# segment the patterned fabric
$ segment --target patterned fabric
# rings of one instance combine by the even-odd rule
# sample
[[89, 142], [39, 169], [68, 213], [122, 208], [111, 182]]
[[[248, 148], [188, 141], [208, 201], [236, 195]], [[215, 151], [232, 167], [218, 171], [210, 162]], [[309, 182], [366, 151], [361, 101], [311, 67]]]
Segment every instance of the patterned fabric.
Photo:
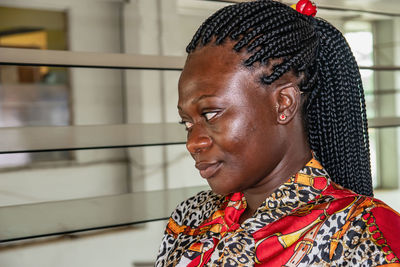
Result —
[[225, 197], [217, 195], [209, 191], [204, 191], [181, 203], [172, 214], [167, 226], [155, 266], [311, 266], [400, 266], [400, 215], [382, 202], [373, 198], [359, 195], [332, 182], [320, 164], [314, 158], [306, 166], [270, 195], [257, 210], [253, 217], [240, 224], [238, 222], [247, 205], [242, 193], [235, 193]]

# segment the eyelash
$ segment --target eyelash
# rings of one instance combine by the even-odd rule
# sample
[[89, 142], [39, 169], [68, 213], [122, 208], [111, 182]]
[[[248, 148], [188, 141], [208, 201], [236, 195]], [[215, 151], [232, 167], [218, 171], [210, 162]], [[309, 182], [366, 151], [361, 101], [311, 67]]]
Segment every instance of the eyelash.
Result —
[[[214, 111], [215, 112], [206, 112], [202, 113], [202, 116], [207, 120], [205, 121], [210, 121], [212, 119], [216, 116], [218, 112]], [[187, 127], [187, 123], [188, 123], [192, 124], [191, 123], [187, 121], [182, 120], [178, 123], [184, 125], [187, 131], [192, 127]], [[207, 114], [211, 114], [213, 115], [209, 118], [208, 119]]]
[[185, 124], [189, 122], [182, 120], [178, 122], [180, 123], [178, 124], [181, 124], [185, 126], [185, 130], [188, 131], [189, 129], [187, 125]]

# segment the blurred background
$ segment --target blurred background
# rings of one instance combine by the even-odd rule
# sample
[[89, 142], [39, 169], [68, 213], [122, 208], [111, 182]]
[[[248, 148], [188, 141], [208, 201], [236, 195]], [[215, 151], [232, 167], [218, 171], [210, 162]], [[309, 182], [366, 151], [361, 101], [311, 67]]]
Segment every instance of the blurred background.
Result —
[[[185, 47], [202, 21], [218, 9], [234, 1], [171, 0], [0, 0], [0, 266], [143, 266], [153, 266], [168, 215], [176, 204], [207, 185], [194, 168], [184, 146], [185, 130], [176, 123], [180, 120], [176, 111], [178, 78], [185, 59]], [[400, 146], [400, 3], [395, 0], [316, 0], [320, 16], [329, 21], [344, 33], [360, 65], [364, 84], [370, 130], [371, 162], [376, 196], [400, 212], [399, 168]], [[109, 65], [96, 63], [96, 58], [111, 58]], [[5, 58], [13, 52], [20, 61]], [[153, 67], [144, 66], [151, 60], [155, 62]], [[33, 64], [35, 56], [41, 62]], [[296, 1], [282, 1], [291, 5]]]

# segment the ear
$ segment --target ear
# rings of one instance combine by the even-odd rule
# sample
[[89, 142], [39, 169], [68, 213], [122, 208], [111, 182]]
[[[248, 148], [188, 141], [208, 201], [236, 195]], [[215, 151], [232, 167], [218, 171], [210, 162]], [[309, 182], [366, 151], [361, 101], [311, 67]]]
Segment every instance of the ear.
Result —
[[301, 96], [300, 91], [298, 87], [295, 83], [289, 83], [279, 85], [274, 92], [275, 98], [276, 115], [277, 123], [283, 125], [288, 124], [296, 115], [300, 109], [299, 109], [301, 102]]

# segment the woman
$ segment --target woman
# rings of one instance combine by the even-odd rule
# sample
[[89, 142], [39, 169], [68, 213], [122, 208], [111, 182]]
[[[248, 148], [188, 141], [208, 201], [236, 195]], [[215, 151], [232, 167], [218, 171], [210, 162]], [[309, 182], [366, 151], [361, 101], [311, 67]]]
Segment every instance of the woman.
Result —
[[388, 264], [399, 266], [400, 246], [397, 238], [400, 234], [400, 216], [382, 202], [372, 198], [372, 186], [369, 162], [369, 148], [364, 96], [357, 64], [345, 40], [338, 30], [324, 20], [313, 18], [315, 12], [313, 4], [305, 0], [299, 2], [295, 10], [281, 3], [265, 0], [228, 6], [218, 11], [203, 23], [187, 47], [188, 57], [179, 81], [179, 113], [188, 132], [187, 147], [202, 177], [207, 179], [212, 191], [202, 192], [180, 204], [171, 215], [157, 259], [156, 266], [254, 266], [380, 266]]

